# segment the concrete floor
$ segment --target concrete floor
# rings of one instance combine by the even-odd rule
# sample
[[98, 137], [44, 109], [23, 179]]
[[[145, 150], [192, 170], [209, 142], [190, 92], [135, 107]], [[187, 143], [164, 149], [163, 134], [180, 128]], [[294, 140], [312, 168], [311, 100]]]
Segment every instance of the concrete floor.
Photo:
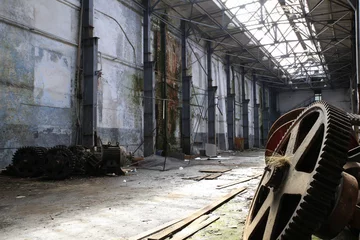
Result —
[[[245, 193], [236, 197], [215, 212], [221, 216], [220, 220], [208, 228], [212, 234], [206, 239], [224, 239], [224, 235], [233, 235], [237, 240], [241, 236], [242, 226], [245, 220], [250, 200], [258, 183], [258, 179], [249, 182], [220, 190], [216, 189], [217, 185], [226, 183], [262, 172], [264, 161], [262, 151], [251, 151], [237, 154], [226, 159], [197, 161], [186, 162], [178, 160], [168, 159], [166, 167], [171, 170], [161, 171], [155, 169], [162, 169], [162, 158], [156, 158], [146, 161], [144, 166], [149, 169], [138, 169], [126, 176], [116, 177], [77, 178], [60, 181], [48, 181], [40, 179], [21, 179], [4, 176], [0, 176], [0, 239], [56, 239], [60, 240], [71, 239], [124, 239], [172, 220], [184, 217], [196, 210], [201, 208], [234, 189], [247, 185], [250, 189]], [[200, 181], [184, 180], [183, 178], [202, 175], [199, 170], [213, 168], [232, 168], [233, 170], [225, 173], [216, 180], [204, 180]], [[205, 231], [195, 235], [192, 239], [204, 239], [200, 236], [210, 233]], [[229, 227], [230, 231], [220, 232], [223, 227]]]
[[[74, 178], [63, 181], [49, 181], [41, 179], [22, 179], [0, 176], [0, 239], [32, 240], [49, 239], [65, 240], [72, 239], [125, 239], [170, 221], [184, 217], [210, 203], [234, 189], [246, 186], [248, 190], [244, 193], [237, 196], [216, 210], [211, 214], [220, 216], [219, 220], [189, 238], [194, 240], [205, 239], [242, 239], [243, 227], [251, 200], [260, 179], [255, 179], [245, 183], [222, 189], [216, 189], [217, 185], [224, 184], [261, 173], [264, 166], [264, 153], [260, 151], [248, 151], [241, 153], [224, 153], [220, 160], [206, 160], [186, 162], [168, 158], [166, 167], [167, 171], [159, 171], [163, 166], [161, 157], [154, 157], [143, 162], [142, 168], [125, 176], [117, 177]], [[199, 181], [185, 180], [183, 178], [202, 175], [199, 170], [229, 168], [233, 169], [215, 180], [203, 180]]]

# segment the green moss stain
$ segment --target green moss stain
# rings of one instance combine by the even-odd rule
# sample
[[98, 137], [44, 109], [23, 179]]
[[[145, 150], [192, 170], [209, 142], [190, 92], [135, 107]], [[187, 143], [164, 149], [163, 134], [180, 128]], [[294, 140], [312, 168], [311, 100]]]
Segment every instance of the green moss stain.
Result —
[[155, 94], [157, 99], [156, 102], [156, 119], [158, 127], [156, 145], [159, 150], [163, 147], [164, 131], [166, 125], [168, 140], [170, 146], [179, 144], [176, 134], [177, 129], [180, 129], [179, 125], [180, 121], [179, 122], [180, 114], [179, 105], [181, 81], [181, 53], [180, 55], [181, 48], [179, 40], [175, 38], [168, 32], [166, 34], [167, 41], [166, 50], [166, 65], [167, 73], [166, 77], [167, 91], [166, 95], [167, 103], [167, 123], [164, 122], [163, 117], [163, 103], [161, 93], [163, 83], [161, 69], [163, 69], [162, 62], [162, 56], [160, 39], [160, 31], [155, 31], [154, 39], [156, 39], [154, 48], [156, 52], [155, 55], [156, 63], [155, 67], [156, 71], [156, 87]]
[[141, 105], [142, 100], [141, 95], [142, 94], [144, 81], [142, 76], [138, 74], [133, 74], [132, 76], [131, 74], [132, 85], [132, 89], [133, 93], [132, 96], [132, 100], [135, 105]]

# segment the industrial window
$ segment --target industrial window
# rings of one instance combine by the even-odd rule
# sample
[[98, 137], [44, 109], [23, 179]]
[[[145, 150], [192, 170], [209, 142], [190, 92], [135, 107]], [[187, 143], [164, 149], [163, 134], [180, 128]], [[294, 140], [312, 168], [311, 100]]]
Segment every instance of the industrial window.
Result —
[[322, 95], [321, 91], [315, 91], [315, 101], [318, 101], [322, 100]]

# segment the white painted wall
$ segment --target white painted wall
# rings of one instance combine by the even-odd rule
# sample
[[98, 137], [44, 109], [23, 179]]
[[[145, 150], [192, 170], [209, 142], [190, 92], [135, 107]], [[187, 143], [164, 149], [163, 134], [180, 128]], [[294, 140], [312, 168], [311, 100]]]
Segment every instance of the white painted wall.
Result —
[[[308, 99], [314, 97], [314, 91], [310, 90], [300, 90], [298, 91], [288, 91], [280, 92], [278, 96], [278, 105], [280, 113], [282, 114], [292, 109], [299, 104]], [[351, 107], [350, 94], [349, 89], [323, 89], [322, 92], [322, 100], [326, 101], [331, 104], [344, 110], [349, 112], [351, 111]]]
[[[99, 135], [103, 142], [118, 142], [127, 148], [127, 151], [133, 151], [139, 146], [142, 140], [143, 130], [143, 103], [142, 94], [136, 91], [134, 77], [143, 78], [142, 64], [143, 56], [143, 40], [142, 25], [143, 19], [141, 11], [137, 9], [134, 3], [125, 3], [121, 1], [113, 0], [108, 0], [105, 5], [102, 0], [96, 0], [94, 4], [95, 11], [94, 22], [95, 36], [99, 38], [98, 44], [99, 58], [99, 62], [98, 66], [102, 73], [99, 79], [98, 92], [98, 121]], [[142, 154], [142, 147], [137, 154]]]

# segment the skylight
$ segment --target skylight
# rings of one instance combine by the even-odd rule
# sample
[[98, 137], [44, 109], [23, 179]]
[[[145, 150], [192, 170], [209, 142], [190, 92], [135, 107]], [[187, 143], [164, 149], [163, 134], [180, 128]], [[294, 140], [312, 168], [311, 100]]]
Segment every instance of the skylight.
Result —
[[[322, 78], [326, 77], [327, 68], [324, 64], [324, 57], [317, 52], [321, 52], [320, 44], [317, 42], [313, 25], [304, 18], [304, 15], [309, 12], [306, 1], [302, 0], [224, 0], [222, 1], [232, 14], [234, 14], [239, 22], [247, 29], [248, 35], [252, 35], [257, 41], [257, 43], [252, 43], [248, 45], [258, 45], [267, 50], [267, 54], [287, 72], [290, 82], [298, 80], [307, 81], [314, 77]], [[309, 32], [310, 27], [312, 34]]]

